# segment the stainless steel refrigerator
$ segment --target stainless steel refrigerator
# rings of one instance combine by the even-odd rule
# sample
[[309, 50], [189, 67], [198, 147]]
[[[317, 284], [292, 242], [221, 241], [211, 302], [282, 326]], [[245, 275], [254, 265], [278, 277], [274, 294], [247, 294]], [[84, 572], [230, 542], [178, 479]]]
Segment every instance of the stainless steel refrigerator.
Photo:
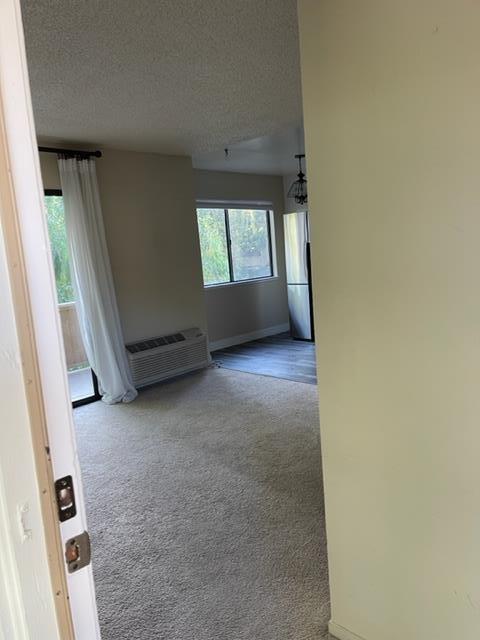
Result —
[[291, 334], [293, 338], [313, 341], [314, 335], [312, 302], [309, 225], [307, 212], [284, 214], [284, 226], [286, 262], [287, 287]]

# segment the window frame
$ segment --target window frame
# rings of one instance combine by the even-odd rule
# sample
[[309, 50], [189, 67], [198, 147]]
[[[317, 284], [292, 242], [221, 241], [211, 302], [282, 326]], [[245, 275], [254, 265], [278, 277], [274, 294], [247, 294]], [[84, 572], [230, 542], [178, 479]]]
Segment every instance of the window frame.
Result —
[[[202, 209], [212, 209], [223, 210], [224, 214], [224, 226], [229, 274], [229, 280], [220, 282], [206, 284], [204, 279], [204, 288], [211, 288], [245, 284], [272, 279], [276, 277], [272, 236], [272, 226], [273, 209], [268, 206], [251, 203], [247, 203], [240, 205], [220, 205], [216, 203], [201, 202], [197, 202], [196, 206], [197, 222], [198, 229], [198, 211]], [[235, 279], [234, 274], [234, 267], [229, 215], [229, 210], [240, 210], [261, 211], [265, 213], [267, 236], [267, 241], [270, 273], [266, 275], [242, 279]], [[203, 276], [203, 259], [201, 256], [202, 264], [202, 278]]]

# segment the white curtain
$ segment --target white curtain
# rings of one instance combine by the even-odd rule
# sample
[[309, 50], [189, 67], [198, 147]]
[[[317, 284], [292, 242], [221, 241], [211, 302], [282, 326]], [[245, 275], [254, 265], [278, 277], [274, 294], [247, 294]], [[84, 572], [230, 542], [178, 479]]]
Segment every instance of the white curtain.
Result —
[[137, 396], [137, 392], [133, 385], [125, 350], [105, 237], [94, 159], [59, 158], [58, 162], [64, 203], [66, 228], [69, 247], [72, 280], [76, 296], [76, 302], [81, 333], [89, 363], [98, 378], [100, 391], [106, 403], [129, 402]]

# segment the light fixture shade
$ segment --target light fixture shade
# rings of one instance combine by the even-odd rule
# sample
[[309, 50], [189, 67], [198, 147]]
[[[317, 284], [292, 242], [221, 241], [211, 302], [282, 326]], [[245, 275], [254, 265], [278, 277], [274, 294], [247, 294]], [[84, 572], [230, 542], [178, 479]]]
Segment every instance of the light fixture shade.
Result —
[[294, 156], [299, 160], [299, 168], [298, 179], [294, 181], [289, 190], [286, 197], [293, 198], [299, 204], [306, 204], [308, 201], [307, 184], [307, 180], [305, 179], [305, 175], [302, 170], [301, 160], [306, 156], [303, 154], [299, 154]]
[[300, 204], [304, 204], [308, 202], [307, 186], [307, 182], [304, 178], [304, 174], [301, 172], [299, 172], [297, 180], [293, 182], [288, 192], [287, 197], [294, 198], [296, 202]]

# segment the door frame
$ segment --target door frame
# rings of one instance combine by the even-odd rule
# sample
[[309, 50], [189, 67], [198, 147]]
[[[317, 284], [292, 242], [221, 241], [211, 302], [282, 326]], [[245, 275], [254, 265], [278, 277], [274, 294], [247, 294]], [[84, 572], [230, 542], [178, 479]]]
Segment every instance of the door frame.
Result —
[[[0, 537], [9, 549], [0, 549], [0, 563], [9, 563], [10, 573], [0, 581], [0, 611], [6, 611], [10, 619], [23, 626], [16, 638], [37, 638], [39, 628], [57, 629], [57, 640], [99, 640], [100, 636], [91, 565], [67, 575], [63, 546], [66, 540], [87, 529], [82, 484], [76, 449], [72, 415], [48, 234], [43, 205], [43, 192], [27, 69], [20, 0], [1, 0], [0, 5], [0, 232], [1, 258], [5, 256], [6, 274], [0, 284], [10, 292], [5, 307], [12, 307], [17, 341], [12, 347], [12, 370], [21, 377], [24, 394], [25, 416], [29, 426], [31, 456], [22, 456], [22, 474], [15, 469], [19, 454], [20, 423], [14, 422], [9, 425], [9, 437], [2, 437], [2, 456], [0, 460], [0, 510], [13, 526], [0, 528]], [[77, 516], [59, 524], [53, 480], [67, 475], [72, 475], [75, 488]], [[20, 493], [23, 474], [32, 477], [38, 495], [30, 495], [33, 507], [38, 503], [39, 510], [22, 511], [23, 503], [3, 504], [2, 499], [10, 488]], [[31, 557], [34, 546], [37, 563], [25, 572], [25, 557]], [[9, 454], [13, 465], [4, 464]], [[11, 592], [17, 596], [16, 604], [10, 596]]]

